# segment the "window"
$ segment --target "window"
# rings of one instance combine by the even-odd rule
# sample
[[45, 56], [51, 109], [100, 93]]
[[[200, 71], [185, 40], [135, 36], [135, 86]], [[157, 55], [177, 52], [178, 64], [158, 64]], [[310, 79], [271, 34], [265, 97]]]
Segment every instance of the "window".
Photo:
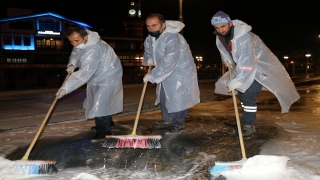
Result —
[[56, 45], [56, 44], [55, 40], [50, 40], [50, 48], [55, 49]]
[[11, 38], [13, 37], [6, 35], [3, 36], [4, 40], [4, 45], [12, 45], [12, 39]]
[[58, 39], [59, 40], [55, 40], [55, 45], [56, 49], [62, 49], [63, 48], [62, 43], [62, 41]]
[[130, 50], [135, 50], [136, 48], [136, 43], [131, 43], [130, 46]]
[[46, 46], [50, 47], [50, 40], [46, 40], [45, 45], [46, 43]]
[[42, 40], [36, 40], [36, 47], [39, 48], [44, 48], [44, 42], [46, 41]]
[[36, 42], [36, 47], [39, 49], [56, 49], [56, 41], [53, 39], [37, 39]]
[[59, 20], [49, 19], [40, 19], [39, 22], [39, 31], [47, 31], [60, 32], [60, 22]]
[[31, 38], [29, 37], [24, 37], [24, 46], [30, 46], [31, 44]]
[[121, 55], [119, 56], [118, 56], [124, 67], [125, 66], [138, 66], [138, 62], [135, 60], [135, 56], [129, 56]]
[[27, 59], [25, 58], [7, 58], [7, 63], [27, 63]]
[[22, 44], [21, 41], [21, 36], [14, 36], [14, 45], [21, 45]]
[[116, 42], [115, 49], [120, 50], [130, 50], [130, 45], [132, 45], [128, 42]]

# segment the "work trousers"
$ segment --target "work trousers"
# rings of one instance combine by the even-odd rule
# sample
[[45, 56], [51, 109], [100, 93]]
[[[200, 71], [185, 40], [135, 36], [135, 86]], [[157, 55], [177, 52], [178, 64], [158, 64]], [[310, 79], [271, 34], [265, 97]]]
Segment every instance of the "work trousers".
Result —
[[241, 102], [241, 104], [243, 111], [241, 121], [246, 125], [254, 126], [255, 124], [257, 108], [257, 105], [256, 100], [262, 89], [262, 85], [258, 82], [255, 79], [254, 81], [251, 85], [244, 93], [238, 92], [238, 98]]
[[111, 131], [111, 127], [110, 125], [112, 121], [113, 123], [112, 116], [110, 115], [106, 116], [98, 117], [95, 117], [95, 121], [96, 127], [95, 126], [96, 132], [101, 133], [106, 133]]
[[166, 106], [166, 96], [165, 92], [163, 88], [163, 86], [161, 83], [160, 100], [160, 104], [161, 108], [162, 116], [163, 121], [170, 122], [171, 122], [173, 125], [178, 126], [184, 125], [185, 121], [185, 119], [188, 113], [188, 109], [184, 110], [178, 112], [168, 113], [168, 110]]

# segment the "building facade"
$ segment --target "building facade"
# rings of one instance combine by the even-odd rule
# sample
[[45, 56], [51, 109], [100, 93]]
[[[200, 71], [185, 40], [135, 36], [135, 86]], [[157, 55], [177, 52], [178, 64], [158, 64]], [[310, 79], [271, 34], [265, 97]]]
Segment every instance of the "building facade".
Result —
[[[0, 91], [28, 89], [53, 88], [58, 88], [62, 83], [66, 75], [66, 66], [68, 62], [72, 47], [65, 34], [66, 29], [70, 26], [81, 26], [88, 29], [92, 29], [91, 26], [85, 23], [69, 19], [51, 12], [37, 14], [31, 14], [9, 17], [0, 20]], [[123, 83], [141, 83], [146, 68], [141, 66], [141, 62], [143, 55], [143, 21], [136, 19], [129, 20], [124, 22], [126, 29], [126, 33], [121, 36], [105, 36], [100, 34], [102, 40], [106, 41], [113, 48], [120, 59], [123, 67]]]

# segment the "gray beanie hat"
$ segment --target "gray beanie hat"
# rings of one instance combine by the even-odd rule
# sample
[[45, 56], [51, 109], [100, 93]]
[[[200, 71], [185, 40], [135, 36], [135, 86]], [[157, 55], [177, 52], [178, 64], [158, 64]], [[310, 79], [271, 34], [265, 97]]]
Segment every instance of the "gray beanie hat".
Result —
[[231, 22], [231, 20], [228, 14], [227, 14], [222, 11], [217, 12], [214, 16], [213, 16], [211, 20], [211, 23], [214, 27], [214, 25], [223, 24], [229, 24], [227, 23]]

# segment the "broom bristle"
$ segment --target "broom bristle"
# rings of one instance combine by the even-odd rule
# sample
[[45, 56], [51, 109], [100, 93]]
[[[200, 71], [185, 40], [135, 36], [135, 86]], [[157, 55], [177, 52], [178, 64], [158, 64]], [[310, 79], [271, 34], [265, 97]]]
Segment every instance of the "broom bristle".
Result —
[[161, 148], [161, 144], [160, 143], [161, 136], [157, 135], [140, 136], [140, 135], [122, 135], [118, 136], [106, 136], [106, 140], [103, 145], [103, 147], [110, 148], [139, 148], [148, 149], [157, 148]]
[[56, 162], [54, 161], [46, 160], [48, 161], [32, 160], [18, 160], [14, 162], [14, 164], [15, 168], [22, 174], [51, 174], [59, 172], [55, 165]]
[[245, 163], [247, 159], [245, 158], [243, 158], [243, 159], [239, 161], [229, 162], [224, 162], [226, 163], [220, 162], [216, 162], [214, 167], [210, 169], [210, 174], [216, 176], [220, 174], [221, 174], [222, 171], [234, 169], [238, 169], [242, 168], [243, 164]]

